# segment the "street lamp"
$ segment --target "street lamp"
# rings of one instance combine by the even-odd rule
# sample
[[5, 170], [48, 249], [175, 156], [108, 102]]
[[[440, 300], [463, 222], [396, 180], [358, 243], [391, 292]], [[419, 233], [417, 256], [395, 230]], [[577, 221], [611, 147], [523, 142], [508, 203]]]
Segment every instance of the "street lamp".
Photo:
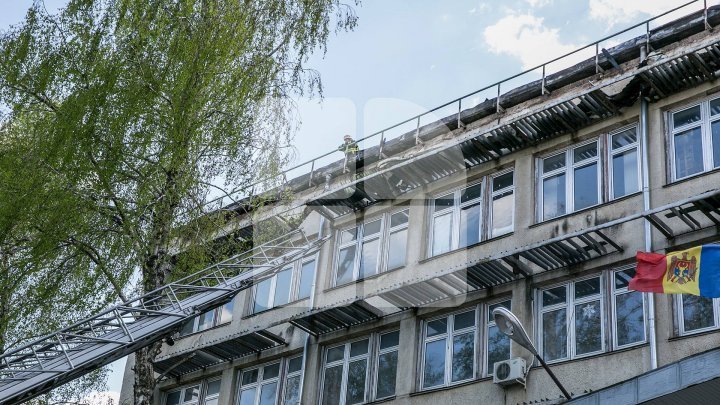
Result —
[[509, 310], [503, 307], [497, 307], [492, 312], [494, 320], [500, 331], [521, 346], [528, 350], [536, 357], [566, 398], [570, 400], [571, 396], [566, 390], [548, 366], [544, 359], [540, 356], [524, 328], [516, 316]]

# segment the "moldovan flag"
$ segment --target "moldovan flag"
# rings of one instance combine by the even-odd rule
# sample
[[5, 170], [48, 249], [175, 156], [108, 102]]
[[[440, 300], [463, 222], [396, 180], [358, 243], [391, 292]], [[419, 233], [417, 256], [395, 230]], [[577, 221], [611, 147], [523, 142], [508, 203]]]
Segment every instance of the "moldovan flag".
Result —
[[697, 295], [707, 297], [720, 297], [720, 245], [704, 245], [664, 255], [655, 253], [637, 252], [637, 268], [635, 277], [629, 283], [629, 289], [638, 291], [671, 294], [677, 294], [681, 293]]

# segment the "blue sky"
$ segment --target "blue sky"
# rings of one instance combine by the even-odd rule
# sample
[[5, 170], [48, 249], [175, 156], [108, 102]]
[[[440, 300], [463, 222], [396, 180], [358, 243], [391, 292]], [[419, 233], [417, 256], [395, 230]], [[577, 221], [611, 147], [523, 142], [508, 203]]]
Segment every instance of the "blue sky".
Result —
[[[307, 160], [340, 144], [344, 133], [352, 134], [356, 139], [512, 75], [687, 2], [683, 0], [520, 0], [496, 1], [460, 0], [448, 1], [414, 0], [366, 0], [356, 10], [360, 22], [353, 32], [339, 34], [330, 39], [326, 55], [315, 55], [308, 66], [320, 72], [324, 87], [324, 101], [297, 99], [299, 117], [302, 121], [294, 143], [297, 149], [296, 163]], [[32, 0], [0, 0], [0, 30], [21, 21]], [[117, 362], [110, 383], [110, 391], [119, 391], [123, 362]], [[50, 13], [65, 4], [66, 0], [44, 0]], [[703, 6], [701, 1], [676, 13], [674, 17], [686, 14]], [[638, 36], [642, 31], [634, 31], [627, 36]], [[340, 159], [338, 153], [329, 160]], [[608, 41], [607, 47], [618, 42]]]

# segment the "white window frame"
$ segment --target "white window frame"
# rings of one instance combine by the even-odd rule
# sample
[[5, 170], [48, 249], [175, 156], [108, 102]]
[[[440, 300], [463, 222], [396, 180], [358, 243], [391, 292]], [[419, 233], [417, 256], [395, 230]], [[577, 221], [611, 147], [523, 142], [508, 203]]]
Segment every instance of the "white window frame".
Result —
[[[435, 253], [431, 250], [434, 244], [435, 232], [434, 226], [435, 218], [446, 215], [450, 213], [451, 217], [450, 232], [451, 241], [450, 242], [449, 252], [459, 249], [460, 233], [460, 222], [461, 212], [463, 208], [477, 204], [480, 208], [478, 236], [479, 242], [484, 240], [482, 231], [484, 223], [484, 217], [483, 213], [484, 207], [483, 202], [483, 198], [486, 193], [485, 178], [463, 186], [434, 195], [431, 200], [430, 207], [431, 216], [429, 224], [430, 231], [429, 246], [429, 257], [434, 257], [448, 252], [441, 252]], [[437, 211], [435, 209], [435, 200], [448, 195], [452, 195], [453, 201], [453, 206]], [[467, 201], [461, 203], [462, 194], [466, 190], [476, 186], [480, 186], [480, 194], [477, 198]]]
[[[484, 353], [483, 360], [483, 365], [484, 369], [483, 376], [492, 376], [494, 372], [494, 364], [489, 364], [489, 331], [492, 326], [497, 326], [490, 310], [490, 307], [507, 302], [510, 304], [506, 308], [512, 311], [512, 301], [508, 296], [508, 298], [492, 301], [485, 305], [487, 309], [483, 319], [484, 321], [483, 341], [484, 345], [483, 352]], [[510, 358], [512, 357], [512, 342], [510, 339], [510, 351], [511, 349]]]
[[[612, 335], [612, 341], [614, 349], [622, 349], [639, 345], [641, 345], [647, 342], [647, 309], [646, 294], [643, 294], [636, 291], [629, 290], [627, 286], [619, 289], [615, 285], [615, 274], [632, 268], [635, 266], [625, 266], [613, 270], [609, 272], [611, 278], [609, 282], [610, 287], [611, 309], [611, 318], [610, 320], [613, 332]], [[618, 344], [617, 302], [617, 297], [623, 295], [633, 293], [641, 294], [642, 299], [643, 321], [643, 338], [639, 341], [630, 343], [623, 345]]]
[[[607, 163], [608, 169], [608, 193], [610, 201], [641, 191], [642, 185], [641, 160], [642, 158], [641, 140], [639, 134], [637, 124], [632, 124], [608, 133], [606, 142], [608, 159]], [[636, 169], [638, 190], [622, 196], [614, 196], [614, 170], [613, 159], [616, 155], [620, 155], [634, 149], [636, 150]], [[612, 141], [612, 137], [630, 129], [634, 129], [636, 138], [635, 142], [613, 150]]]
[[[281, 403], [284, 405], [287, 399], [288, 379], [295, 377], [299, 377], [300, 379], [299, 391], [300, 401], [299, 403], [302, 403], [302, 392], [304, 375], [303, 374], [304, 369], [303, 358], [303, 354], [299, 354], [301, 355], [288, 357], [285, 361], [284, 374], [282, 377], [283, 384], [281, 396], [282, 400]], [[290, 372], [289, 368], [290, 362], [295, 359], [300, 359], [301, 363], [301, 368], [298, 370]]]
[[[346, 405], [347, 383], [350, 362], [366, 359], [365, 394], [363, 404], [377, 400], [392, 398], [392, 396], [377, 398], [377, 385], [379, 369], [379, 355], [389, 353], [395, 351], [399, 352], [399, 345], [380, 350], [380, 340], [382, 336], [393, 333], [399, 333], [398, 329], [377, 333], [373, 333], [362, 338], [350, 340], [344, 343], [332, 344], [324, 347], [323, 352], [319, 385], [319, 390], [318, 403], [322, 405], [323, 401], [325, 377], [325, 370], [342, 364], [342, 372], [340, 396], [340, 405]], [[368, 350], [366, 354], [350, 357], [350, 349], [352, 344], [364, 340], [368, 340]], [[343, 359], [327, 363], [327, 354], [328, 350], [343, 346]], [[398, 378], [396, 374], [396, 391]]]
[[[713, 161], [712, 124], [720, 119], [720, 113], [713, 116], [711, 115], [710, 104], [713, 101], [720, 100], [720, 98], [710, 98], [675, 109], [668, 112], [668, 121], [670, 149], [669, 153], [671, 181], [678, 181], [686, 178], [690, 178], [715, 169], [714, 165], [718, 163]], [[675, 157], [675, 135], [682, 132], [700, 127], [701, 133], [701, 146], [703, 153], [703, 168], [700, 172], [691, 174], [683, 177], [677, 177]], [[688, 124], [675, 128], [674, 123], [674, 114], [693, 108], [700, 105], [700, 120], [696, 122]]]
[[[188, 323], [192, 322], [192, 331], [183, 334], [184, 326], [180, 332], [180, 337], [188, 336], [192, 334], [204, 331], [219, 326], [228, 324], [232, 322], [235, 300], [234, 298], [227, 303], [192, 318]], [[212, 320], [211, 325], [203, 329], [200, 329], [200, 318], [212, 311]], [[223, 321], [222, 316], [225, 309], [229, 309], [229, 319]]]
[[[251, 302], [249, 310], [250, 314], [255, 314], [264, 312], [276, 308], [275, 299], [278, 274], [289, 269], [291, 273], [290, 291], [288, 293], [288, 302], [279, 306], [285, 306], [301, 300], [307, 299], [310, 297], [299, 297], [302, 269], [304, 265], [311, 262], [315, 261], [315, 269], [313, 275], [315, 278], [317, 271], [317, 254], [307, 256], [297, 260], [290, 264], [284, 267], [279, 271], [268, 278], [259, 282], [256, 282], [252, 289]], [[268, 300], [268, 308], [260, 311], [255, 310], [256, 305], [258, 285], [270, 279], [270, 284]]]
[[[219, 393], [208, 396], [207, 394], [207, 390], [210, 383], [218, 381], [222, 381], [220, 377], [203, 380], [192, 384], [186, 385], [166, 391], [163, 396], [162, 404], [167, 405], [168, 398], [172, 393], [180, 392], [180, 400], [179, 405], [204, 405], [209, 400], [219, 398], [220, 391]], [[183, 399], [185, 391], [194, 388], [198, 388], [198, 401], [190, 401], [184, 402]]]
[[[487, 233], [486, 238], [488, 239], [502, 236], [513, 232], [515, 223], [515, 183], [514, 168], [510, 169], [504, 170], [490, 176], [489, 185], [489, 189], [490, 195], [488, 203], [488, 222]], [[494, 226], [494, 217], [493, 202], [496, 196], [503, 196], [508, 193], [512, 196], [511, 219], [511, 225], [509, 230], [497, 234], [493, 234]], [[493, 190], [494, 186], [494, 179], [511, 173], [513, 178], [512, 185], [497, 190]]]
[[[409, 207], [402, 207], [362, 222], [353, 226], [341, 228], [336, 233], [337, 246], [334, 253], [335, 263], [334, 267], [332, 285], [339, 286], [348, 284], [389, 271], [403, 268], [407, 263], [407, 249], [403, 265], [392, 268], [388, 268], [389, 243], [391, 234], [408, 229], [409, 223]], [[365, 243], [378, 241], [377, 261], [376, 266], [375, 273], [366, 277], [360, 278], [360, 264], [362, 257], [362, 250]], [[352, 275], [349, 281], [342, 283], [338, 283], [338, 273], [340, 262], [340, 254], [341, 250], [355, 245], [355, 254], [353, 258], [353, 262]], [[408, 221], [395, 227], [391, 227], [391, 216], [407, 210]], [[380, 228], [379, 232], [370, 236], [365, 236], [364, 231], [366, 225], [376, 221], [380, 221]], [[356, 239], [341, 244], [341, 233], [355, 229]]]
[[[597, 203], [581, 209], [588, 209], [604, 203], [602, 190], [603, 186], [602, 150], [601, 137], [596, 137], [594, 139], [576, 144], [560, 152], [553, 153], [543, 156], [538, 159], [538, 170], [539, 174], [537, 206], [538, 206], [538, 217], [540, 222], [554, 219], [575, 212], [574, 189], [574, 175], [575, 169], [583, 167], [593, 163], [596, 163], [597, 189]], [[565, 174], [565, 203], [566, 211], [548, 219], [544, 217], [544, 179], [556, 176], [563, 173]], [[583, 160], [579, 162], [574, 162], [574, 151], [579, 148], [595, 143], [597, 152], [595, 157]], [[564, 155], [565, 161], [565, 165], [561, 168], [550, 171], [546, 173], [543, 166], [544, 160], [560, 155]]]
[[[289, 376], [301, 375], [301, 388], [304, 368], [289, 374], [288, 371], [289, 361], [298, 357], [302, 358], [302, 355], [297, 356], [292, 356], [245, 368], [239, 371], [237, 377], [237, 385], [235, 403], [239, 404], [241, 398], [241, 394], [244, 388], [249, 389], [256, 388], [255, 397], [253, 403], [258, 405], [262, 386], [277, 382], [274, 404], [280, 404], [284, 402], [286, 391], [286, 383]], [[279, 364], [278, 376], [268, 379], [263, 379], [264, 367], [276, 364]], [[242, 380], [243, 373], [252, 371], [258, 370], [258, 376], [255, 382], [243, 385]], [[302, 392], [299, 394], [302, 396]]]
[[[566, 313], [565, 321], [566, 333], [566, 349], [567, 357], [550, 360], [545, 360], [549, 363], [555, 363], [592, 356], [608, 351], [606, 340], [607, 333], [606, 316], [606, 281], [602, 274], [595, 274], [571, 281], [542, 288], [537, 290], [538, 310], [537, 321], [538, 329], [537, 338], [539, 350], [544, 357], [543, 332], [544, 328], [542, 315], [547, 312], [553, 312], [559, 309], [565, 309]], [[599, 300], [600, 304], [600, 321], [601, 329], [600, 334], [601, 346], [600, 350], [592, 352], [580, 354], [576, 354], [577, 349], [575, 343], [576, 339], [575, 322], [575, 315], [574, 313], [575, 305]], [[600, 289], [600, 294], [575, 299], [575, 283], [587, 280], [599, 277]], [[565, 303], [559, 304], [555, 304], [545, 307], [542, 303], [542, 292], [548, 290], [553, 289], [558, 287], [565, 287], [566, 291], [566, 299]]]
[[677, 328], [679, 336], [687, 336], [720, 329], [720, 299], [716, 298], [712, 298], [713, 302], [713, 325], [703, 328], [686, 331], [684, 323], [684, 315], [682, 298], [686, 295], [684, 294], [675, 294], [674, 301], [674, 305], [676, 314], [675, 316], [677, 324]]

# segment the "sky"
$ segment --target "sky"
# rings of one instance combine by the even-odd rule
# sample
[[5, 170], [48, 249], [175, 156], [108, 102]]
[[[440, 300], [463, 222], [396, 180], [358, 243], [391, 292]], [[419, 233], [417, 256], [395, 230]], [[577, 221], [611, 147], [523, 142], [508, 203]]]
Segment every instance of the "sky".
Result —
[[[358, 139], [550, 60], [687, 2], [683, 0], [462, 0], [442, 1], [420, 0], [364, 0], [361, 6], [355, 8], [359, 21], [355, 31], [336, 34], [328, 41], [326, 54], [315, 54], [308, 62], [308, 67], [320, 72], [324, 90], [324, 99], [296, 99], [298, 116], [301, 121], [294, 143], [296, 150], [294, 164], [300, 163], [333, 149], [342, 142], [343, 135], [348, 134]], [[21, 21], [32, 0], [0, 0], [0, 31]], [[115, 362], [108, 386], [111, 392], [119, 393], [124, 361]], [[593, 54], [585, 53], [547, 66], [549, 74]], [[610, 47], [624, 40], [644, 33], [644, 29], [637, 29], [617, 38], [602, 42], [600, 47]], [[463, 99], [464, 108], [495, 95], [496, 89]], [[699, 1], [660, 21], [665, 22], [699, 9], [703, 2]], [[506, 84], [504, 91], [540, 77], [538, 71]], [[45, 0], [46, 8], [52, 13], [65, 4], [66, 0]], [[412, 123], [386, 134], [387, 139], [398, 135], [416, 125]], [[456, 105], [442, 110], [436, 117], [458, 110]], [[323, 162], [341, 159], [342, 155], [336, 152]], [[431, 116], [423, 124], [432, 121]]]

